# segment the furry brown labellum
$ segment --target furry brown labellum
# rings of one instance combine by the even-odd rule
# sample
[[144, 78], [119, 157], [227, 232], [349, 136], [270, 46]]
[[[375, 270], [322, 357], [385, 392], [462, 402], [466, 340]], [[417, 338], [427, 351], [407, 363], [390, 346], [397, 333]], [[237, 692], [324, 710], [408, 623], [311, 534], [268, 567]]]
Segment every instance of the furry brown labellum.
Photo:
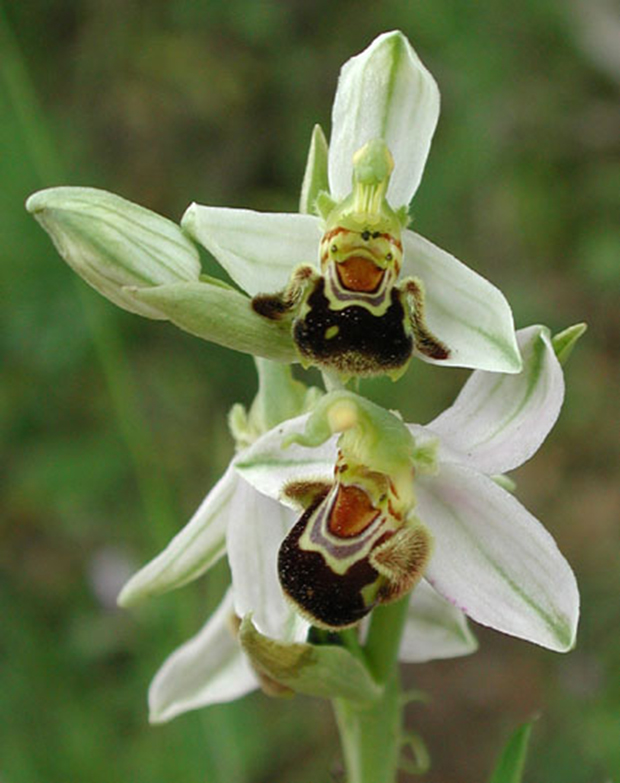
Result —
[[403, 508], [394, 486], [387, 476], [359, 468], [355, 469], [340, 465], [336, 469], [336, 480], [332, 486], [314, 487], [312, 500], [308, 488], [301, 485], [290, 486], [285, 494], [296, 499], [303, 498], [308, 504], [300, 518], [281, 545], [278, 560], [279, 578], [285, 594], [314, 626], [327, 629], [341, 629], [357, 624], [375, 605], [396, 600], [412, 589], [422, 575], [431, 553], [431, 539], [425, 528]]

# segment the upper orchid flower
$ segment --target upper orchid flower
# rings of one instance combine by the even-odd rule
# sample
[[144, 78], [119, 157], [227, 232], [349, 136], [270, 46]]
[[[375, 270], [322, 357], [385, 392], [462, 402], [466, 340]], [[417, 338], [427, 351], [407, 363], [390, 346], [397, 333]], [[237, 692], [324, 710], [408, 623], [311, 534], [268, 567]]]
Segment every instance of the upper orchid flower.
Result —
[[349, 375], [388, 372], [395, 377], [404, 370], [413, 350], [420, 357], [445, 364], [516, 373], [521, 368], [510, 308], [499, 290], [447, 253], [412, 231], [406, 230], [408, 205], [419, 185], [439, 113], [439, 93], [436, 83], [401, 32], [380, 35], [365, 51], [344, 64], [333, 105], [330, 151], [319, 127], [314, 131], [299, 209], [303, 214], [264, 214], [251, 211], [191, 205], [181, 223], [188, 233], [209, 249], [236, 282], [253, 297], [255, 310], [271, 320], [287, 318], [302, 360]]
[[[300, 214], [281, 214], [191, 205], [182, 220], [185, 235], [172, 222], [110, 193], [90, 188], [51, 188], [32, 195], [26, 206], [50, 234], [60, 254], [88, 282], [118, 305], [147, 317], [167, 319], [191, 333], [232, 348], [277, 361], [312, 363], [345, 376], [385, 373], [396, 379], [406, 368], [412, 354], [437, 363], [513, 373], [521, 367], [510, 308], [499, 290], [446, 252], [406, 228], [408, 206], [419, 185], [439, 113], [439, 88], [401, 32], [392, 32], [379, 36], [366, 50], [346, 63], [342, 70], [333, 107], [330, 149], [319, 127], [314, 130], [302, 190]], [[251, 299], [221, 281], [201, 275], [197, 253], [187, 234], [203, 244]]]
[[[551, 341], [545, 327], [529, 327], [517, 335], [525, 366], [521, 375], [500, 375], [475, 371], [452, 407], [426, 426], [407, 425], [417, 446], [413, 458], [415, 474], [407, 490], [405, 473], [396, 476], [395, 489], [415, 513], [411, 530], [426, 530], [433, 547], [418, 563], [425, 576], [412, 591], [408, 624], [401, 647], [401, 659], [417, 661], [462, 654], [475, 648], [461, 612], [483, 624], [561, 652], [573, 647], [578, 614], [578, 594], [573, 574], [550, 535], [501, 484], [497, 476], [520, 466], [539, 448], [558, 416], [565, 389], [559, 359], [565, 356], [579, 333], [573, 330]], [[324, 445], [309, 447], [299, 443], [323, 439], [318, 429], [308, 430], [308, 414], [275, 426], [238, 454], [224, 477], [208, 496], [193, 519], [158, 557], [133, 577], [121, 593], [121, 603], [128, 604], [186, 583], [204, 571], [218, 557], [227, 552], [233, 577], [232, 592], [200, 634], [173, 654], [156, 677], [150, 693], [153, 720], [165, 720], [185, 710], [241, 695], [258, 684], [257, 675], [226, 628], [228, 617], [251, 615], [257, 632], [285, 645], [300, 645], [309, 624], [284, 600], [278, 573], [278, 553], [293, 527], [296, 514], [288, 507], [303, 486], [334, 485], [334, 465], [338, 464], [337, 440], [328, 433]], [[305, 685], [285, 680], [251, 645], [256, 642], [244, 621], [240, 640], [257, 670], [301, 691]], [[353, 543], [360, 530], [344, 530], [348, 543]], [[373, 585], [363, 596], [372, 603], [378, 595]], [[338, 414], [335, 430], [347, 430]], [[334, 565], [334, 553], [327, 553], [325, 563]], [[312, 606], [304, 606], [304, 615], [313, 617]], [[348, 508], [360, 509], [356, 499]], [[364, 557], [374, 549], [372, 541]], [[330, 627], [344, 624], [325, 622]]]

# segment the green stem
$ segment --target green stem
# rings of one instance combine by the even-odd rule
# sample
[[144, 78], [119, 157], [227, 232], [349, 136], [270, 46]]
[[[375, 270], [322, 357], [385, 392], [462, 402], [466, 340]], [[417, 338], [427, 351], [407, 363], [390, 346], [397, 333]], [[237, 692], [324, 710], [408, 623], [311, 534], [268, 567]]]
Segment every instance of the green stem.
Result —
[[334, 708], [341, 741], [348, 783], [395, 783], [401, 746], [401, 718], [400, 685], [396, 670], [393, 676], [385, 685], [385, 689], [381, 698], [367, 707], [362, 707], [344, 699], [334, 700]]
[[376, 607], [371, 616], [371, 622], [365, 649], [366, 656], [369, 667], [376, 680], [381, 683], [386, 682], [391, 676], [393, 669], [397, 666], [399, 649], [406, 619], [410, 596], [408, 595], [398, 601], [387, 605]]
[[342, 699], [333, 700], [334, 708], [342, 745], [348, 783], [395, 783], [397, 776], [402, 743], [402, 704], [400, 682], [398, 674], [398, 652], [407, 613], [408, 596], [397, 602], [374, 610], [364, 653], [367, 664], [374, 677], [383, 687], [383, 693], [380, 699], [364, 706]]

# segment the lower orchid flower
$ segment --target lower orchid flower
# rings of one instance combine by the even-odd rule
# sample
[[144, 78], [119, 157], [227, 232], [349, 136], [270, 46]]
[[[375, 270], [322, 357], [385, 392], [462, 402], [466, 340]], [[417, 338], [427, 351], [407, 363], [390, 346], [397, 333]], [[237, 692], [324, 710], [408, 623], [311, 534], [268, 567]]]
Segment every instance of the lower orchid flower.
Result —
[[[197, 636], [172, 653], [156, 676], [150, 690], [151, 720], [164, 721], [190, 709], [238, 697], [265, 682], [311, 694], [332, 686], [330, 676], [348, 651], [329, 645], [318, 647], [305, 643], [311, 624], [338, 629], [360, 618], [376, 604], [398, 598], [413, 587], [399, 655], [401, 660], [417, 662], [469, 653], [477, 646], [464, 617], [559, 652], [570, 650], [575, 640], [579, 603], [575, 577], [550, 534], [503, 486], [502, 474], [521, 465], [540, 447], [556, 420], [563, 402], [564, 384], [560, 361], [579, 334], [574, 328], [552, 340], [547, 329], [536, 325], [517, 333], [525, 368], [518, 376], [475, 371], [453, 405], [428, 425], [404, 424], [396, 415], [381, 411], [382, 423], [378, 428], [373, 404], [346, 391], [328, 393], [309, 413], [278, 423], [240, 451], [193, 518], [162, 553], [132, 578], [118, 599], [125, 605], [184, 584], [202, 573], [226, 551], [231, 569], [233, 585], [221, 605]], [[297, 524], [307, 525], [321, 503], [329, 503], [328, 523], [338, 517], [344, 526], [327, 528], [349, 546], [366, 539], [358, 556], [349, 551], [341, 568], [323, 543], [300, 543], [324, 557], [325, 567], [345, 577], [349, 567], [363, 561], [375, 570], [360, 588], [359, 618], [333, 619], [323, 611], [318, 619], [312, 605], [287, 585], [285, 568], [294, 568], [295, 559], [287, 559], [300, 501], [308, 507]], [[406, 529], [426, 545], [414, 550], [412, 575], [394, 590], [393, 574], [378, 567], [372, 553]], [[343, 485], [343, 456], [349, 470], [352, 457], [367, 468], [370, 484], [356, 478], [347, 485], [360, 487], [384, 516], [372, 516], [365, 499], [345, 491], [338, 512], [335, 499]], [[340, 678], [336, 697], [348, 689], [371, 697], [373, 682], [366, 682], [348, 657], [349, 680]], [[390, 476], [401, 508], [374, 491], [382, 482], [376, 475]], [[315, 684], [310, 686], [301, 674], [311, 661]]]

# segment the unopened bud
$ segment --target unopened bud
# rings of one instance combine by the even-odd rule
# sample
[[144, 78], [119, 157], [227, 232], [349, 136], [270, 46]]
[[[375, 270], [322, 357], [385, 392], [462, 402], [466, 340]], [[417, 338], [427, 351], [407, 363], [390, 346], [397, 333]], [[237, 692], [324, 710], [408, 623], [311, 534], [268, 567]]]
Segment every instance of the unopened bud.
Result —
[[198, 281], [201, 270], [198, 251], [175, 223], [149, 210], [108, 192], [92, 188], [70, 187], [58, 187], [39, 191], [28, 199], [26, 206], [50, 236], [57, 250], [67, 263], [89, 284], [117, 305], [129, 311], [151, 318], [165, 318], [158, 310], [131, 296], [125, 289], [131, 287], [140, 289], [174, 283]]

